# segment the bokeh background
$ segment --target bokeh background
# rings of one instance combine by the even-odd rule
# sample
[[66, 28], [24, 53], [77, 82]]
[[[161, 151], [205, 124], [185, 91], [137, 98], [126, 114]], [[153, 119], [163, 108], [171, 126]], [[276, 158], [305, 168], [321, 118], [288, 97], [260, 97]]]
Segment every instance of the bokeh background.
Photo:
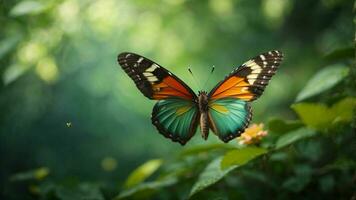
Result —
[[[183, 80], [196, 91], [203, 89], [208, 91], [229, 72], [250, 58], [269, 50], [281, 50], [285, 56], [284, 62], [261, 98], [253, 104], [254, 122], [259, 122], [275, 117], [294, 120], [295, 114], [288, 108], [311, 75], [324, 66], [323, 56], [338, 48], [351, 46], [353, 35], [352, 12], [353, 2], [345, 0], [322, 0], [318, 1], [298, 0], [217, 0], [201, 1], [179, 0], [150, 1], [140, 0], [50, 0], [12, 1], [0, 0], [0, 155], [0, 186], [2, 194], [21, 198], [23, 194], [15, 192], [27, 190], [10, 181], [12, 174], [44, 166], [50, 173], [53, 180], [73, 180], [104, 182], [116, 187], [123, 181], [129, 172], [145, 160], [160, 157], [168, 157], [185, 147], [166, 139], [160, 135], [150, 121], [151, 110], [155, 102], [147, 100], [136, 88], [134, 84], [118, 65], [116, 59], [120, 52], [131, 51], [148, 57], [165, 67]], [[199, 88], [187, 71], [188, 65], [202, 86], [209, 75], [211, 67], [215, 65], [215, 72], [204, 88]], [[205, 143], [198, 133], [187, 146]], [[207, 142], [216, 142], [217, 138], [212, 135]]]

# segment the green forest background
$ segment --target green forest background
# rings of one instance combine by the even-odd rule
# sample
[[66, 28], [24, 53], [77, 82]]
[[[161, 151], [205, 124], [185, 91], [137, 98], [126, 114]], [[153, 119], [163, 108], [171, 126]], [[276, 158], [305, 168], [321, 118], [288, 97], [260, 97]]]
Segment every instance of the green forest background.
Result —
[[[180, 0], [97, 0], [36, 0], [16, 1], [0, 0], [0, 199], [253, 199], [356, 199], [356, 149], [355, 116], [356, 72], [354, 64], [354, 2], [349, 0], [322, 0], [318, 1], [298, 0], [216, 0], [202, 1]], [[281, 67], [270, 83], [262, 97], [253, 103], [253, 123], [262, 124], [269, 134], [256, 145], [240, 145], [237, 139], [223, 145], [212, 133], [206, 142], [198, 134], [184, 147], [161, 136], [150, 122], [150, 113], [155, 102], [145, 98], [130, 79], [118, 65], [116, 59], [120, 52], [131, 51], [153, 59], [182, 79], [196, 92], [201, 89], [209, 90], [235, 67], [261, 53], [275, 49], [283, 52], [285, 57]], [[189, 66], [201, 84], [205, 81], [213, 65], [216, 69], [205, 88], [198, 88], [188, 73]]]

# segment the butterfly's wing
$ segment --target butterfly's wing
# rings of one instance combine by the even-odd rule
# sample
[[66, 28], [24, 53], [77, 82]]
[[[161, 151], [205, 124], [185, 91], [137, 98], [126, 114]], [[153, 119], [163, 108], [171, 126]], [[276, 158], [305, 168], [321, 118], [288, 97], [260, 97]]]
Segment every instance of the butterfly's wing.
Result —
[[118, 57], [118, 62], [135, 83], [137, 87], [146, 97], [150, 99], [159, 100], [168, 98], [173, 97], [179, 97], [183, 99], [190, 100], [197, 98], [195, 94], [186, 84], [173, 74], [158, 64], [142, 56], [132, 53], [121, 53]]
[[252, 101], [258, 98], [263, 92], [268, 83], [271, 78], [275, 73], [279, 66], [282, 60], [283, 56], [280, 51], [269, 51], [258, 56], [246, 62], [242, 65], [238, 67], [232, 72], [222, 81], [208, 94], [211, 99], [217, 99], [229, 97], [241, 99], [247, 101]]
[[153, 123], [161, 134], [170, 139], [183, 145], [195, 134], [199, 115], [197, 104], [197, 98], [195, 94], [184, 82], [167, 70], [158, 64], [142, 56], [132, 53], [121, 53], [118, 57], [118, 61], [124, 70], [132, 79], [135, 83], [137, 87], [144, 95], [150, 99], [159, 100], [154, 106], [151, 119]]
[[258, 98], [263, 92], [269, 81], [278, 68], [282, 60], [283, 56], [280, 51], [269, 51], [258, 56], [246, 62], [234, 70], [209, 93], [209, 120], [210, 126], [214, 133], [218, 135], [219, 138], [226, 142], [240, 135], [248, 125], [252, 116], [251, 109], [249, 102]]
[[209, 126], [213, 131], [222, 141], [227, 142], [241, 134], [249, 124], [252, 117], [252, 113], [251, 108], [249, 102], [234, 98], [220, 98], [222, 99], [211, 100], [209, 103]]
[[195, 103], [184, 100], [180, 98], [166, 98], [168, 99], [158, 101], [154, 107], [153, 110], [151, 119], [153, 124], [155, 125], [161, 134], [173, 141], [178, 142], [183, 145], [195, 134], [197, 126], [198, 121], [199, 113], [198, 109]]

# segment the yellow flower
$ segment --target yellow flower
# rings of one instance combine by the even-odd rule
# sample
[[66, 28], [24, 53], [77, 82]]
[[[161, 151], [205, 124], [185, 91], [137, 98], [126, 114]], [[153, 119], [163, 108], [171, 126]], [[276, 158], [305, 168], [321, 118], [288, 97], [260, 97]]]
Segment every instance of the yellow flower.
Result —
[[263, 128], [264, 124], [262, 123], [258, 124], [253, 124], [249, 127], [245, 129], [244, 134], [243, 132], [239, 138], [238, 136], [238, 142], [241, 144], [249, 145], [250, 144], [258, 143], [262, 138], [268, 134], [269, 133], [265, 130], [263, 130]]

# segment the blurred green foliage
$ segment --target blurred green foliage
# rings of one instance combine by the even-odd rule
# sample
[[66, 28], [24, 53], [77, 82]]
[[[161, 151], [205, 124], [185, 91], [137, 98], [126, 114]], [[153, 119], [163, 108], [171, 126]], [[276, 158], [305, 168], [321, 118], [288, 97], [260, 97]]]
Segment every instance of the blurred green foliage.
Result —
[[[294, 0], [220, 0], [198, 1], [176, 0], [149, 1], [141, 0], [44, 0], [4, 1], [0, 2], [0, 111], [0, 199], [237, 199], [285, 198], [301, 199], [355, 199], [356, 156], [355, 117], [356, 75], [353, 42], [353, 2], [345, 0], [298, 1]], [[132, 51], [149, 57], [166, 67], [180, 77], [196, 91], [200, 89], [192, 80], [186, 69], [190, 66], [201, 84], [205, 81], [212, 66], [216, 67], [215, 73], [204, 89], [209, 90], [234, 68], [253, 56], [272, 49], [284, 51], [285, 60], [261, 98], [253, 104], [255, 122], [267, 124], [268, 135], [256, 146], [241, 146], [237, 140], [223, 145], [213, 134], [206, 142], [197, 135], [184, 147], [169, 141], [157, 133], [149, 118], [154, 103], [144, 98], [116, 62], [117, 54], [124, 51]]]

